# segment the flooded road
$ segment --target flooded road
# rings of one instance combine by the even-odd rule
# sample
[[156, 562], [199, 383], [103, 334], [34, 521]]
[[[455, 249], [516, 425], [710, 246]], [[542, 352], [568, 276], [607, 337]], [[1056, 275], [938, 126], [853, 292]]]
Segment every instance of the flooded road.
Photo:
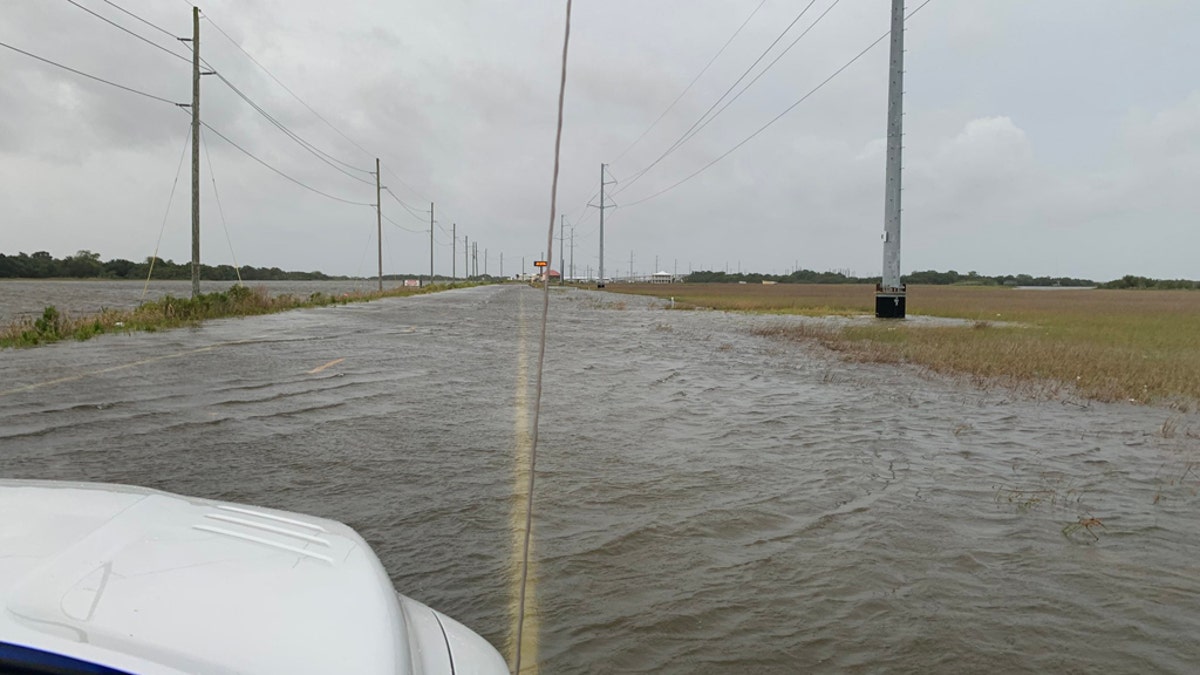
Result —
[[[844, 363], [814, 347], [754, 336], [750, 329], [803, 319], [665, 311], [660, 301], [586, 291], [555, 291], [552, 296], [534, 522], [535, 649], [524, 654], [546, 673], [1035, 672], [1190, 672], [1200, 660], [1200, 418], [1164, 409], [1067, 401], [1032, 401], [998, 388], [983, 390], [907, 368]], [[505, 650], [511, 635], [518, 464], [528, 432], [541, 294], [525, 286], [495, 286], [206, 324], [198, 328], [0, 352], [0, 476], [120, 482], [310, 513], [349, 522], [375, 546], [398, 589], [459, 619]]]

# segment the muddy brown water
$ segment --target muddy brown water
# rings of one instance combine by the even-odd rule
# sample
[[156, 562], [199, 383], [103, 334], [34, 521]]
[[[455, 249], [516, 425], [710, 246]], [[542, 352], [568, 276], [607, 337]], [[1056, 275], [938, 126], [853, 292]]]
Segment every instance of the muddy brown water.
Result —
[[[818, 348], [755, 336], [752, 328], [803, 319], [664, 310], [660, 301], [583, 291], [552, 293], [535, 510], [536, 661], [547, 673], [1036, 672], [1191, 672], [1200, 661], [1200, 470], [1198, 417], [1155, 407], [1031, 399], [1000, 388], [981, 389], [907, 368], [845, 363]], [[0, 352], [0, 476], [121, 482], [311, 513], [349, 522], [373, 544], [400, 591], [449, 613], [506, 650], [511, 625], [515, 462], [528, 412], [517, 403], [532, 394], [540, 292], [509, 285], [207, 323], [198, 328]]]

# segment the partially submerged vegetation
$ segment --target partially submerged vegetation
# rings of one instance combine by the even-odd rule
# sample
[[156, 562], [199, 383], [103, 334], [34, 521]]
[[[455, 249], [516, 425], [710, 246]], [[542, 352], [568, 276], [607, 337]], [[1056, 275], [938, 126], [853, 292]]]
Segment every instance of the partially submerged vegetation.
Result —
[[177, 298], [169, 295], [159, 300], [148, 302], [130, 310], [104, 310], [97, 314], [75, 317], [59, 312], [55, 306], [46, 306], [41, 317], [20, 319], [0, 331], [0, 347], [27, 347], [70, 339], [85, 340], [104, 333], [161, 330], [196, 324], [204, 320], [275, 313], [301, 308], [368, 301], [386, 297], [406, 296], [475, 285], [471, 282], [418, 287], [399, 287], [382, 291], [362, 291], [333, 295], [318, 292], [305, 297], [284, 294], [271, 296], [264, 287], [253, 288], [237, 285], [224, 292], [202, 294], [192, 298]]
[[[917, 364], [938, 372], [966, 374], [981, 383], [995, 381], [1068, 387], [1080, 395], [1101, 401], [1173, 402], [1200, 401], [1200, 294], [1186, 291], [1056, 290], [1048, 291], [977, 287], [909, 286], [908, 313], [965, 319], [963, 325], [929, 325], [883, 320], [835, 326], [790, 325], [760, 331], [782, 337], [817, 341], [855, 360]], [[677, 306], [794, 314], [870, 314], [873, 310], [873, 288], [864, 286], [646, 285], [612, 286], [610, 290], [674, 298]]]

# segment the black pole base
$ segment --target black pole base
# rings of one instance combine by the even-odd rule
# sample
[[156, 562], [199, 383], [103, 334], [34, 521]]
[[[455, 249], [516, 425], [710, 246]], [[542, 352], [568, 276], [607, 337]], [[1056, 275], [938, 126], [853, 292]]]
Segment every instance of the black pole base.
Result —
[[875, 314], [877, 318], [896, 319], [902, 319], [906, 317], [906, 287], [890, 288], [885, 289], [877, 285], [875, 297]]

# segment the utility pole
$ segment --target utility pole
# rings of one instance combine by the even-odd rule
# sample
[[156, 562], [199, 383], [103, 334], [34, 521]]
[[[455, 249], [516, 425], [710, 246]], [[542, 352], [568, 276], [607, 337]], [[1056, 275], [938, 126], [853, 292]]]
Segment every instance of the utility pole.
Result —
[[381, 215], [381, 196], [380, 173], [380, 160], [376, 157], [376, 172], [375, 172], [377, 192], [377, 232], [378, 254], [378, 288], [381, 293], [383, 289], [382, 268], [382, 238]]
[[471, 271], [469, 261], [470, 244], [469, 239], [465, 234], [464, 236], [464, 274], [467, 279], [470, 279], [471, 275]]
[[876, 318], [906, 318], [906, 289], [900, 278], [902, 138], [903, 104], [904, 9], [904, 0], [892, 0], [889, 91], [885, 196], [885, 222], [882, 278], [875, 295]]
[[431, 201], [430, 216], [430, 272], [429, 285], [432, 286], [434, 281], [434, 203]]
[[560, 228], [559, 232], [560, 248], [560, 257], [559, 261], [560, 273], [559, 286], [563, 285], [565, 274], [564, 264], [563, 263], [565, 259], [564, 253], [565, 237], [565, 213], [560, 216]]
[[570, 276], [573, 280], [575, 276], [574, 260], [574, 237], [575, 227], [573, 224], [571, 232], [571, 247], [570, 270]]
[[500, 252], [500, 268], [499, 275], [502, 279], [504, 277], [503, 266], [503, 252]]
[[610, 207], [606, 204], [605, 191], [606, 184], [616, 184], [615, 180], [606, 182], [605, 175], [607, 165], [602, 163], [601, 166], [600, 206], [588, 205], [600, 209], [599, 244], [599, 277], [597, 287], [602, 288], [605, 286], [604, 268], [604, 210]]
[[629, 275], [629, 279], [632, 283], [633, 277], [634, 252], [634, 251], [631, 249], [630, 258]]
[[456, 232], [456, 223], [452, 223], [452, 275], [451, 277], [452, 281], [456, 280], [456, 245], [457, 241]]
[[191, 40], [193, 55], [193, 92], [191, 108], [192, 114], [192, 254], [191, 268], [192, 298], [197, 297], [200, 293], [200, 118], [200, 42], [199, 11], [198, 7], [193, 7], [193, 35]]
[[487, 273], [488, 265], [488, 250], [485, 246], [485, 256], [484, 275], [487, 276], [488, 272]]

